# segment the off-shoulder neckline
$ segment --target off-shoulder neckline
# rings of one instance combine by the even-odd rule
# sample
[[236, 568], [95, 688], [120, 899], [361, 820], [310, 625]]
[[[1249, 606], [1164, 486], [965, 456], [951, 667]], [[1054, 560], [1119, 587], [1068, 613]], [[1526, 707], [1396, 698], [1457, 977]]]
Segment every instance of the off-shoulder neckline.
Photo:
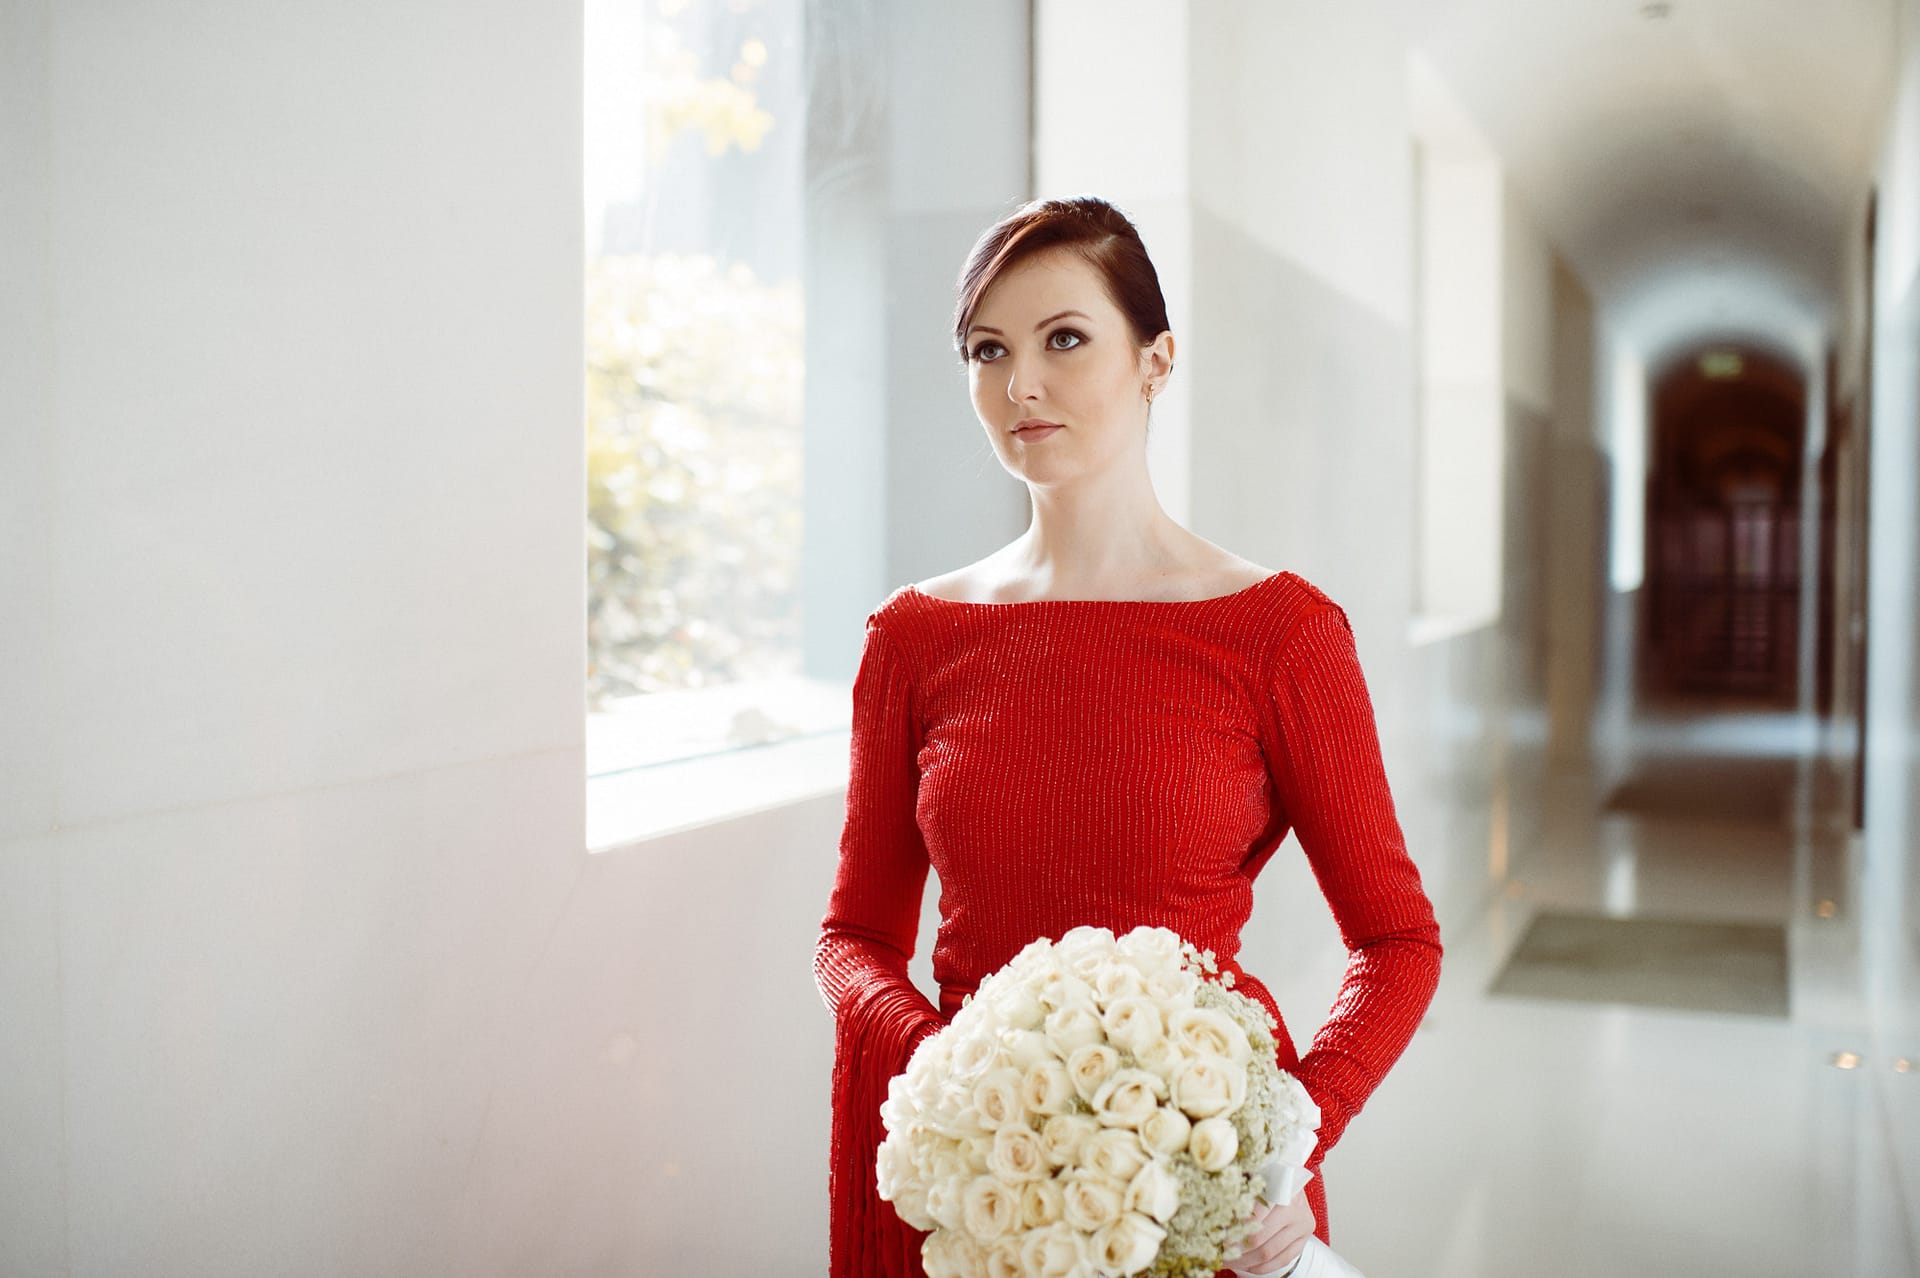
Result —
[[1122, 599], [1046, 599], [1003, 601], [978, 601], [958, 600], [926, 593], [913, 583], [903, 587], [903, 591], [939, 604], [960, 608], [983, 609], [1009, 609], [1048, 606], [1083, 606], [1177, 608], [1225, 602], [1243, 597], [1291, 575], [1287, 570], [1280, 570], [1246, 586], [1226, 594], [1196, 599], [1176, 600]]

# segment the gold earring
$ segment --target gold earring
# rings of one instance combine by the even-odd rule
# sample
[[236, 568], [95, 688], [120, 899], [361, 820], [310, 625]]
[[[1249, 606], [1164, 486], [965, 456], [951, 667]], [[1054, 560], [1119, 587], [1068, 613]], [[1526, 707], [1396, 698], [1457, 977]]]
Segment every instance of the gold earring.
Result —
[[1145, 394], [1146, 400], [1150, 403], [1155, 393], [1155, 385], [1150, 382], [1145, 385]]

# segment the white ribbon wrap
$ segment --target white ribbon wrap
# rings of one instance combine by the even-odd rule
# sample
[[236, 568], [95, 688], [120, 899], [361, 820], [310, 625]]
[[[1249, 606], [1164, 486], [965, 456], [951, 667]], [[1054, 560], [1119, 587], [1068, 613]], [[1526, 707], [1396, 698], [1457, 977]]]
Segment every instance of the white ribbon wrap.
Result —
[[[1308, 1132], [1303, 1139], [1280, 1149], [1259, 1171], [1268, 1188], [1259, 1197], [1262, 1202], [1286, 1206], [1314, 1175], [1303, 1166], [1317, 1141], [1316, 1134]], [[1304, 1250], [1288, 1268], [1261, 1274], [1236, 1268], [1231, 1271], [1242, 1278], [1365, 1278], [1361, 1272], [1316, 1238], [1309, 1238]]]

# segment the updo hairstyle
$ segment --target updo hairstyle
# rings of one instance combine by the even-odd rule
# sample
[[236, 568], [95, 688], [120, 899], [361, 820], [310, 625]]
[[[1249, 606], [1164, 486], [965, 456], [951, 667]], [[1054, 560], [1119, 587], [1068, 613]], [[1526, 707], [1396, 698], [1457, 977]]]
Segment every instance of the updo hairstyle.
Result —
[[1170, 327], [1157, 274], [1131, 221], [1114, 205], [1093, 195], [1030, 201], [987, 229], [972, 248], [957, 283], [958, 298], [953, 331], [955, 346], [965, 360], [966, 334], [986, 293], [1005, 271], [1045, 249], [1064, 248], [1075, 252], [1096, 268], [1114, 305], [1126, 316], [1137, 343], [1144, 348]]

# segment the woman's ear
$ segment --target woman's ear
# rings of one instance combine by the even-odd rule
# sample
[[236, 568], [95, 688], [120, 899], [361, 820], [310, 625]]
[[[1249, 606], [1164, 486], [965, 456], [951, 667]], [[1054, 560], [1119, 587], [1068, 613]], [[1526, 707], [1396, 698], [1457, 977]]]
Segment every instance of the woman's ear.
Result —
[[1156, 383], [1163, 383], [1173, 367], [1175, 348], [1174, 338], [1170, 332], [1163, 331], [1147, 346], [1142, 349], [1146, 379]]

